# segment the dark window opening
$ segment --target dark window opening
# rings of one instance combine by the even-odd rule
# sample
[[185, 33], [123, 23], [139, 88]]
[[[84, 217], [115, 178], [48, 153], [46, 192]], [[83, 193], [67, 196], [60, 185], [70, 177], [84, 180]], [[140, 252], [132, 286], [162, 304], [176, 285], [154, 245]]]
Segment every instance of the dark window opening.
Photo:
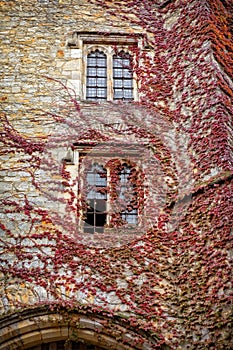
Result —
[[106, 223], [107, 214], [106, 207], [107, 195], [106, 191], [107, 183], [107, 174], [106, 169], [99, 165], [100, 164], [95, 163], [87, 173], [86, 179], [87, 183], [87, 190], [86, 205], [87, 205], [85, 221], [84, 226], [84, 232], [91, 233], [101, 233], [104, 231], [104, 227]]
[[132, 67], [131, 56], [127, 53], [121, 51], [118, 55], [114, 55], [113, 58], [113, 82], [114, 96], [114, 100], [133, 100], [133, 76]]
[[88, 201], [88, 205], [84, 227], [84, 232], [89, 233], [102, 233], [104, 230], [104, 226], [106, 223], [106, 215], [107, 217], [106, 210], [106, 202], [105, 200], [97, 199], [92, 199]]
[[91, 52], [87, 57], [87, 71], [86, 94], [86, 99], [89, 100], [106, 100], [107, 98], [107, 59], [106, 55], [98, 50], [94, 51], [96, 52]]

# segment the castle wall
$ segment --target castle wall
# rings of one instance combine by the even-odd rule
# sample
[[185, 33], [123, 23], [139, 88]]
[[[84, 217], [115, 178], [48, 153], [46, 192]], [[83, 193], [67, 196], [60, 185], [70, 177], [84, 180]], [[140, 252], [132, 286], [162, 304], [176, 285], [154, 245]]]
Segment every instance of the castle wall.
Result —
[[[134, 347], [151, 349], [165, 345], [178, 349], [229, 349], [232, 345], [229, 304], [231, 294], [230, 281], [231, 243], [231, 185], [232, 173], [230, 147], [232, 80], [229, 64], [222, 52], [229, 52], [231, 35], [229, 25], [231, 16], [228, 5], [217, 0], [211, 5], [194, 1], [142, 2], [131, 3], [107, 1], [30, 1], [1, 1], [3, 21], [2, 41], [1, 134], [1, 214], [1, 295], [0, 306], [2, 317], [9, 313], [46, 305], [59, 313], [59, 307], [85, 315], [86, 310], [111, 319], [122, 317], [129, 329], [140, 333]], [[84, 145], [92, 150], [85, 155], [86, 161], [98, 156], [128, 160], [136, 164], [140, 223], [137, 228], [108, 227], [103, 236], [90, 236], [82, 232], [82, 202], [79, 192], [80, 180], [80, 148]], [[135, 102], [85, 101], [85, 50], [99, 45], [110, 47], [113, 52], [117, 46], [131, 50], [134, 56], [134, 80]], [[127, 341], [118, 329], [117, 337], [129, 347], [134, 333]], [[108, 326], [108, 337], [115, 337]], [[219, 27], [224, 34], [222, 38]]]

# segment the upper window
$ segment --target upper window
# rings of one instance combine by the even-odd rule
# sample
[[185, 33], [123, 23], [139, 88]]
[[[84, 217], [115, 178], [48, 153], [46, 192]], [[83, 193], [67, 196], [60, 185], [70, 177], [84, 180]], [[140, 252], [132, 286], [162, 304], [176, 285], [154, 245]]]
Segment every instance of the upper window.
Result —
[[77, 66], [77, 71], [72, 73], [72, 78], [70, 82], [82, 100], [95, 101], [111, 101], [115, 100], [128, 101], [138, 101], [137, 90], [137, 78], [135, 73], [137, 64], [135, 54], [135, 50], [141, 37], [132, 36], [125, 34], [115, 34], [111, 33], [100, 35], [93, 33], [76, 33], [69, 39], [68, 44], [72, 49], [71, 56], [74, 60], [72, 67]]
[[85, 80], [84, 84], [85, 92], [85, 99], [94, 101], [97, 100], [119, 100], [130, 101], [134, 100], [134, 87], [133, 64], [133, 59], [131, 55], [123, 50], [116, 54], [115, 55], [112, 47], [108, 47], [102, 52], [101, 48], [95, 49], [87, 54], [86, 59]]
[[[132, 59], [129, 53], [122, 51], [118, 54], [115, 54], [107, 60], [107, 55], [103, 52], [97, 49], [93, 52], [91, 52], [87, 55], [86, 76], [86, 100], [105, 100], [110, 99], [113, 94], [113, 100], [133, 100], [133, 78]], [[109, 88], [108, 90], [108, 86], [113, 86], [113, 91]]]

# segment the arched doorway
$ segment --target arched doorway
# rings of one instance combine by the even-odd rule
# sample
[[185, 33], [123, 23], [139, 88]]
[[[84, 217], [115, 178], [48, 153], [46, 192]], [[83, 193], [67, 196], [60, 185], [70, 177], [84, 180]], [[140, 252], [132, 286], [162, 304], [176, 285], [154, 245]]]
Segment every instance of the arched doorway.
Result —
[[132, 328], [126, 319], [117, 317], [108, 317], [99, 313], [97, 314], [85, 311], [72, 311], [60, 308], [54, 312], [48, 307], [43, 307], [24, 310], [1, 318], [0, 323], [0, 350], [98, 350], [134, 350], [143, 349], [150, 350], [154, 349], [161, 350], [169, 349], [157, 336], [152, 336], [148, 333], [139, 329]]

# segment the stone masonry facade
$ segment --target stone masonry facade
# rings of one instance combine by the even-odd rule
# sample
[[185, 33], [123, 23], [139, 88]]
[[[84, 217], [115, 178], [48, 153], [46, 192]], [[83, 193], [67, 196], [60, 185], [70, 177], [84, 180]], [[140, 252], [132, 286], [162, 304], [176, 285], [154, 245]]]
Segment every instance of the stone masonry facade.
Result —
[[[62, 341], [67, 343], [65, 349], [71, 350], [73, 342], [104, 349], [231, 349], [233, 345], [231, 313], [232, 293], [232, 244], [232, 100], [233, 94], [232, 71], [232, 1], [208, 0], [141, 1], [69, 0], [48, 1], [20, 0], [16, 1], [1, 1], [2, 31], [1, 55], [2, 59], [0, 185], [1, 206], [0, 219], [1, 268], [0, 275], [0, 350], [42, 348], [42, 344]], [[104, 53], [106, 57], [107, 97], [103, 100], [87, 100], [87, 84], [88, 56], [90, 52]], [[120, 67], [122, 74], [132, 74], [132, 100], [115, 100], [114, 57], [130, 58], [130, 66]], [[87, 183], [89, 168], [100, 163], [105, 172], [95, 174], [103, 185]], [[92, 191], [96, 192], [95, 203], [105, 198], [105, 209], [88, 208], [87, 199]], [[96, 220], [102, 219], [101, 233], [95, 233]], [[84, 231], [93, 218], [94, 234]], [[124, 85], [124, 77], [117, 82]]]

